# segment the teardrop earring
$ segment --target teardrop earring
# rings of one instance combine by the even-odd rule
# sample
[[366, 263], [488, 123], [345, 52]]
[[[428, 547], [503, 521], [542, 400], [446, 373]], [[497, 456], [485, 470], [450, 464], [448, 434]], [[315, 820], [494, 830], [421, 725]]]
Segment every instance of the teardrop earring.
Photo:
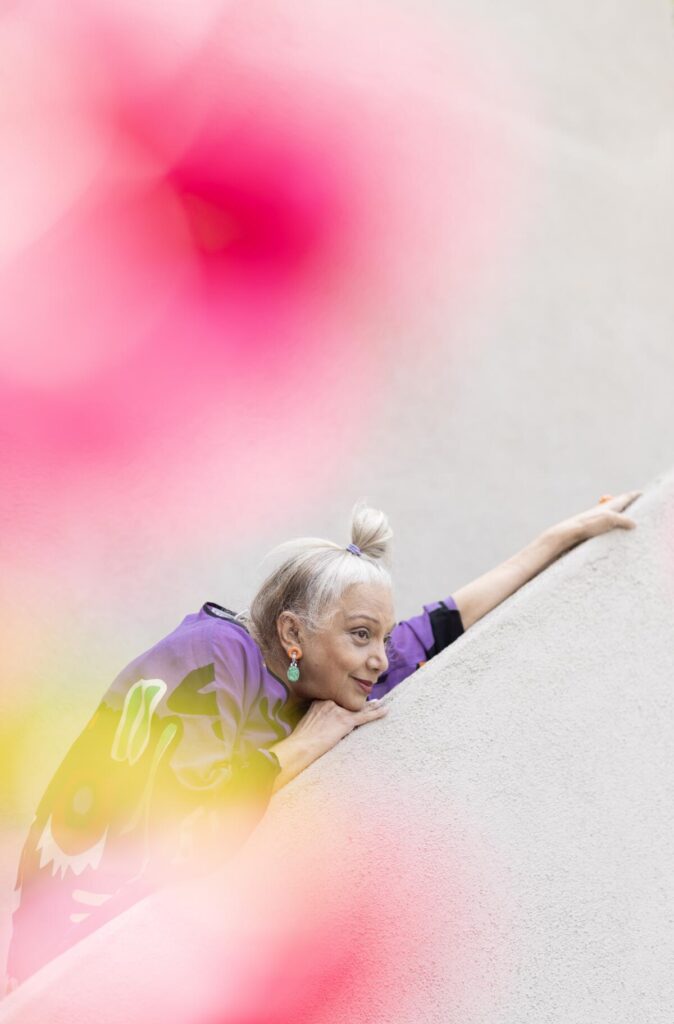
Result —
[[300, 672], [297, 663], [298, 658], [301, 658], [302, 654], [300, 649], [296, 647], [292, 647], [288, 649], [288, 656], [292, 659], [287, 671], [287, 677], [290, 682], [297, 682], [300, 676]]

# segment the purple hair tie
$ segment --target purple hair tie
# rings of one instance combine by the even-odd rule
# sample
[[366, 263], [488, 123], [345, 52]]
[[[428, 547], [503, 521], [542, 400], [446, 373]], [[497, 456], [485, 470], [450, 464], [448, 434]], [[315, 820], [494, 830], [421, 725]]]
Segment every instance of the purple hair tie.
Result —
[[363, 555], [360, 549], [356, 544], [350, 543], [345, 550], [347, 550], [358, 556]]

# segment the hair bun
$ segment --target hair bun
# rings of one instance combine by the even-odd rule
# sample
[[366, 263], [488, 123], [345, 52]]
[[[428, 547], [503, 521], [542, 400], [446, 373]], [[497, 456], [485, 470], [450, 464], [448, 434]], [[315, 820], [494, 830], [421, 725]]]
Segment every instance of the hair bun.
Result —
[[373, 559], [389, 560], [390, 555], [390, 544], [393, 534], [388, 518], [383, 512], [368, 505], [366, 499], [361, 499], [354, 504], [351, 515], [351, 543], [355, 544], [363, 554]]

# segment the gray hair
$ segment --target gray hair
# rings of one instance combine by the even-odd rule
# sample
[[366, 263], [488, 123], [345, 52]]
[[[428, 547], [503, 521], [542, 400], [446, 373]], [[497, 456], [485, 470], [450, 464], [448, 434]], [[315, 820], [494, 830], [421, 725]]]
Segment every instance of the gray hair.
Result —
[[357, 583], [379, 583], [392, 589], [392, 580], [388, 566], [391, 539], [393, 534], [386, 515], [361, 499], [353, 506], [350, 525], [351, 540], [361, 551], [361, 556], [355, 555], [345, 547], [328, 540], [312, 537], [304, 537], [284, 542], [273, 549], [264, 560], [286, 554], [286, 559], [265, 578], [248, 608], [236, 617], [249, 631], [267, 657], [273, 656], [281, 660], [285, 657], [277, 631], [277, 620], [282, 611], [291, 611], [298, 617], [309, 633], [319, 632], [347, 589]]

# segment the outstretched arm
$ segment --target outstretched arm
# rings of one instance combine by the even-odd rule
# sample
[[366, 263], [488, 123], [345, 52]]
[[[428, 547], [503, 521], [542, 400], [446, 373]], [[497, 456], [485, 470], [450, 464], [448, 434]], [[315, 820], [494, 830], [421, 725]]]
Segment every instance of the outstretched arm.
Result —
[[628, 529], [634, 528], [637, 524], [627, 516], [621, 514], [622, 510], [634, 501], [642, 492], [634, 491], [625, 493], [597, 505], [586, 511], [561, 522], [545, 531], [531, 543], [501, 564], [454, 592], [453, 596], [460, 614], [464, 629], [468, 628], [548, 566], [562, 554], [582, 541], [617, 527]]

